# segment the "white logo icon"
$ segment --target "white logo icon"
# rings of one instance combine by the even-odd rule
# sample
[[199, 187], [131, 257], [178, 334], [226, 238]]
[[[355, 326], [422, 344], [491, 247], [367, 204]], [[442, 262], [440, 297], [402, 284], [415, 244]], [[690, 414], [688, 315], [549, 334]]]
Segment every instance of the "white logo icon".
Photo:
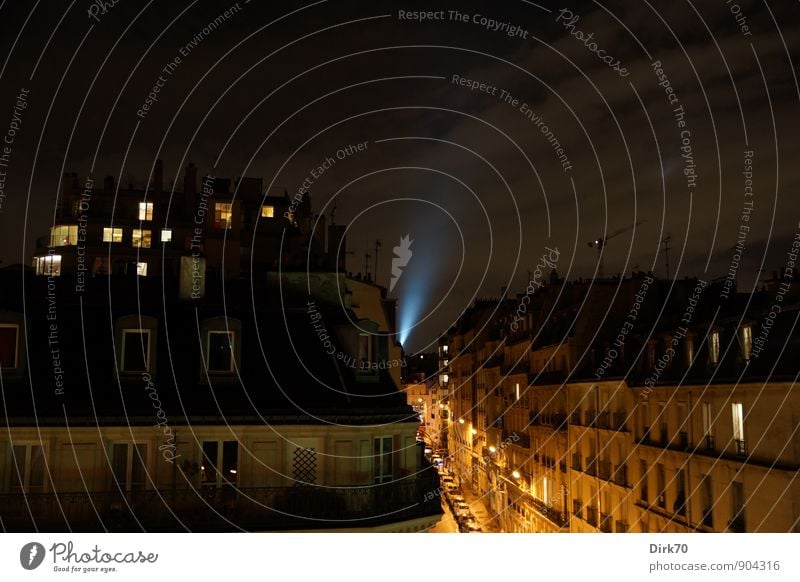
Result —
[[406, 235], [400, 239], [399, 245], [394, 247], [393, 250], [395, 256], [392, 260], [390, 287], [389, 291], [392, 292], [403, 272], [403, 268], [407, 266], [413, 254], [410, 248], [413, 242], [410, 238], [410, 235]]

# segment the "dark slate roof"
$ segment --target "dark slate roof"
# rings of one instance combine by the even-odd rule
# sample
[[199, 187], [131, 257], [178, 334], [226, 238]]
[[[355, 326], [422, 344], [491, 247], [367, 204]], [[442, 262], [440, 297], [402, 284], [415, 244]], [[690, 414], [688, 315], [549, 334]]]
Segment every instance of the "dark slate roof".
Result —
[[[140, 278], [117, 277], [89, 279], [86, 292], [77, 296], [70, 278], [55, 279], [54, 294], [58, 344], [50, 347], [48, 340], [50, 329], [47, 279], [11, 268], [0, 270], [0, 311], [26, 314], [27, 363], [22, 374], [3, 370], [0, 424], [155, 424], [157, 411], [153, 399], [155, 394], [170, 424], [315, 424], [319, 423], [380, 424], [391, 422], [418, 422], [388, 373], [382, 372], [374, 382], [359, 382], [354, 370], [327, 353], [316, 334], [304, 307], [308, 297], [284, 296], [284, 309], [277, 291], [257, 282], [251, 292], [251, 281], [226, 281], [224, 290], [209, 283], [206, 300], [186, 301], [177, 298], [177, 283], [152, 277]], [[155, 370], [150, 374], [152, 387], [142, 374], [117, 375], [112, 331], [118, 317], [140, 314], [158, 319]], [[198, 326], [204, 319], [225, 316], [242, 321], [239, 377], [207, 379], [202, 366]], [[347, 324], [347, 314], [340, 308], [317, 303], [329, 332], [337, 325]], [[63, 375], [63, 394], [56, 394], [53, 347], [57, 347]]]

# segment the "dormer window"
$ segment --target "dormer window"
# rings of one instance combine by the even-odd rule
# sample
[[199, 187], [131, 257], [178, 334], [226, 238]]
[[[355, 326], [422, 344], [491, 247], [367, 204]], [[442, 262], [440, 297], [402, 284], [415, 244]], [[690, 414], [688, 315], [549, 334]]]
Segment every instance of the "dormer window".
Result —
[[740, 332], [741, 342], [742, 355], [745, 361], [749, 361], [751, 357], [752, 353], [752, 327], [748, 325], [742, 327]]
[[716, 365], [719, 363], [720, 353], [720, 333], [717, 331], [712, 331], [709, 337], [709, 358], [712, 365]]
[[122, 332], [122, 347], [121, 370], [124, 372], [145, 372], [149, 371], [151, 340], [150, 329], [124, 329]]
[[202, 370], [209, 375], [216, 377], [232, 376], [239, 367], [241, 348], [241, 322], [236, 319], [221, 317], [216, 317], [204, 321], [201, 327], [202, 344], [201, 349], [203, 353]]
[[141, 221], [153, 221], [153, 202], [140, 202], [138, 209], [138, 219]]
[[229, 373], [233, 371], [233, 351], [235, 343], [235, 333], [231, 331], [209, 331], [207, 338], [207, 356], [206, 360], [207, 366], [209, 372], [216, 372]]
[[119, 318], [116, 323], [116, 331], [115, 338], [118, 354], [118, 368], [121, 374], [131, 374], [152, 373], [155, 369], [155, 349], [157, 330], [157, 320], [149, 316], [130, 315]]

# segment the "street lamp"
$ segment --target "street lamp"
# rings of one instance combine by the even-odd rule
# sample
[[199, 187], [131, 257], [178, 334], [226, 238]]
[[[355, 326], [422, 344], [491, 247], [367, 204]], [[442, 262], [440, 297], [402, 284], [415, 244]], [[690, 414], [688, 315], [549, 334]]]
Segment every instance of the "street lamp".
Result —
[[473, 428], [471, 430], [471, 434], [473, 435], [477, 435], [477, 429]]
[[496, 447], [492, 446], [489, 446], [489, 449], [490, 453], [494, 454], [496, 451]]
[[515, 470], [512, 472], [512, 476], [516, 479], [520, 479], [521, 475], [520, 474], [517, 470]]
[[458, 422], [460, 423], [458, 424], [464, 424], [465, 422], [463, 418], [459, 418]]

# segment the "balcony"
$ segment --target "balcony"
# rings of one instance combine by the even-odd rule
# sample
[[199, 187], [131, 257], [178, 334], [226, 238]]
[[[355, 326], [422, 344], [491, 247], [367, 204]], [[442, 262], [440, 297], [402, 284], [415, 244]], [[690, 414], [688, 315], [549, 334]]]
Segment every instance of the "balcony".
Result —
[[585, 473], [593, 476], [596, 475], [597, 468], [596, 467], [596, 457], [586, 457], [585, 462], [585, 468], [586, 466]]
[[682, 493], [677, 495], [676, 499], [673, 505], [673, 510], [675, 514], [684, 517], [686, 516], [686, 501], [685, 494]]
[[713, 529], [713, 511], [711, 507], [708, 507], [703, 510], [701, 524], [709, 529]]
[[735, 438], [734, 443], [735, 454], [738, 456], [747, 456], [747, 449], [746, 440], [736, 439]]
[[678, 434], [678, 447], [682, 450], [687, 450], [689, 447], [688, 433], [685, 431], [680, 431]]
[[530, 504], [543, 516], [560, 528], [568, 525], [568, 516], [567, 514], [557, 510], [551, 506], [532, 496], [529, 500]]
[[566, 461], [562, 459], [559, 463], [559, 468], [561, 473], [566, 473], [567, 471], [567, 465]]
[[613, 427], [618, 431], [626, 431], [627, 413], [624, 411], [614, 412], [613, 421]]
[[597, 511], [596, 507], [590, 505], [586, 507], [586, 521], [591, 525], [595, 527], [599, 526], [598, 525], [597, 518]]
[[595, 421], [595, 425], [599, 428], [606, 429], [610, 428], [609, 419], [610, 415], [608, 411], [602, 411], [597, 414]]
[[596, 416], [596, 411], [592, 410], [590, 410], [585, 412], [585, 416], [584, 425], [588, 427], [590, 427], [594, 426], [594, 424], [597, 414]]
[[704, 449], [706, 451], [715, 451], [715, 437], [712, 435], [706, 435], [703, 441]]
[[627, 488], [628, 484], [627, 465], [623, 464], [617, 466], [614, 472], [612, 479], [615, 483]]
[[116, 491], [34, 494], [23, 496], [15, 494], [0, 495], [0, 513], [5, 531], [100, 532], [107, 530], [119, 532], [148, 531], [165, 532], [190, 530], [203, 532], [303, 530], [374, 527], [414, 519], [440, 515], [441, 499], [430, 494], [439, 488], [438, 474], [431, 468], [418, 478], [398, 480], [387, 484], [348, 488], [334, 488], [313, 486], [248, 488], [214, 487], [203, 489], [152, 490], [123, 493]]
[[741, 513], [735, 517], [728, 522], [728, 531], [735, 533], [746, 533], [745, 521], [744, 517]]
[[668, 430], [666, 424], [661, 424], [659, 432], [659, 444], [663, 446], [667, 446], [669, 442]]
[[623, 521], [617, 520], [615, 524], [617, 533], [627, 533], [629, 529], [629, 524], [625, 521]]
[[502, 440], [516, 445], [522, 448], [530, 449], [530, 437], [526, 432], [511, 431], [503, 430], [501, 434]]
[[602, 532], [607, 533], [612, 533], [613, 520], [611, 518], [609, 514], [601, 513], [600, 528]]
[[581, 500], [573, 499], [573, 513], [576, 517], [581, 518], [582, 516], [582, 504]]
[[570, 423], [573, 425], [577, 426], [581, 426], [582, 425], [581, 418], [581, 412], [579, 411], [573, 411], [570, 416]]
[[611, 463], [608, 461], [600, 461], [598, 465], [598, 476], [602, 479], [607, 480], [611, 480]]
[[576, 453], [572, 455], [572, 469], [576, 470], [577, 471], [582, 471], [582, 467], [581, 458], [579, 453]]

